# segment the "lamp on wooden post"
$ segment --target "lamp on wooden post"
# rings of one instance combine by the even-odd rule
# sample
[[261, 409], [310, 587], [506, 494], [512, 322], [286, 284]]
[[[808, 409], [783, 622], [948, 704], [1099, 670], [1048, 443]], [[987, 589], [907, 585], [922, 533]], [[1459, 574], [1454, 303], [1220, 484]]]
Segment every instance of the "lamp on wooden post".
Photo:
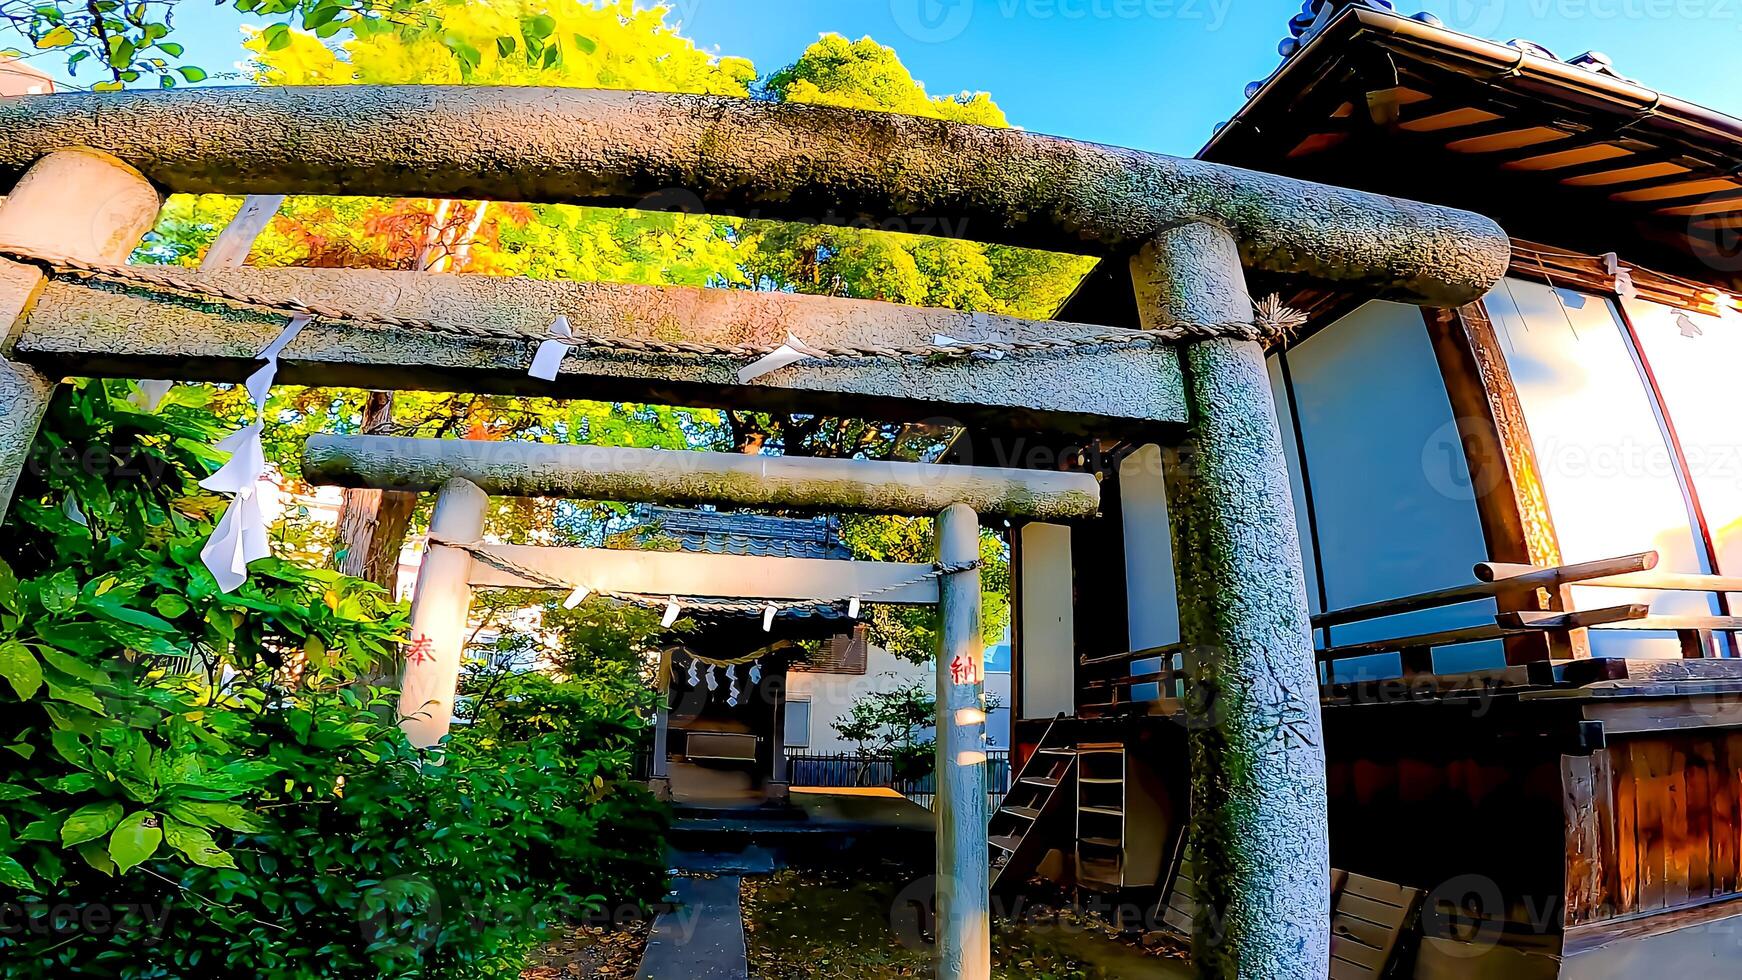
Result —
[[937, 836], [936, 869], [936, 976], [956, 980], [990, 980], [990, 956], [988, 804], [985, 781], [986, 759], [980, 576], [976, 563], [979, 555], [979, 519], [973, 508], [955, 503], [941, 511], [936, 522], [938, 561], [945, 570], [939, 578], [940, 649], [936, 667], [936, 731], [935, 768]]

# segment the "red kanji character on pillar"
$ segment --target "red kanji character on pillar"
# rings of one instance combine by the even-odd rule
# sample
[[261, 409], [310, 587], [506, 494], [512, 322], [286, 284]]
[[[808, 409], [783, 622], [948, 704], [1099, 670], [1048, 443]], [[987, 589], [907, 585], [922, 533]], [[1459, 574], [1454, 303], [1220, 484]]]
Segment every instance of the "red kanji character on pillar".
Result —
[[957, 685], [977, 682], [978, 678], [972, 660], [964, 655], [959, 655], [952, 660], [950, 667], [951, 682]]
[[420, 664], [432, 661], [434, 659], [431, 653], [432, 643], [430, 638], [420, 634], [413, 641], [407, 650], [406, 657], [407, 661], [414, 664]]

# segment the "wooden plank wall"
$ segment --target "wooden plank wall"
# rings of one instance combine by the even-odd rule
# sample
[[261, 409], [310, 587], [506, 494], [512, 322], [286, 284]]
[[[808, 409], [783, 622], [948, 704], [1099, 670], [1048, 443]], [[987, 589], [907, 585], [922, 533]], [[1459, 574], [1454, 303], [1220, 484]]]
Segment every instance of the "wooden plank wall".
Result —
[[1393, 732], [1389, 738], [1366, 732], [1359, 738], [1327, 737], [1332, 866], [1429, 892], [1472, 875], [1493, 883], [1501, 905], [1472, 911], [1480, 917], [1526, 923], [1540, 918], [1544, 908], [1557, 920], [1562, 885], [1558, 755], [1542, 744], [1492, 739], [1479, 750], [1466, 738], [1453, 737], [1449, 746]]
[[1562, 768], [1567, 845], [1566, 924], [1572, 926], [1624, 916], [1680, 908], [1742, 894], [1742, 732], [1708, 729], [1619, 739], [1589, 757], [1563, 757]]

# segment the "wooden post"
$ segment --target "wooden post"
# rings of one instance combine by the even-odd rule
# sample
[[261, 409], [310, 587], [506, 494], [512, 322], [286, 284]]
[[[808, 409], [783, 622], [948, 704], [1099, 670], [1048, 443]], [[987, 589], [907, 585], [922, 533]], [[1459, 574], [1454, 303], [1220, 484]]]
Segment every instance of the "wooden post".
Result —
[[[940, 647], [936, 668], [936, 937], [936, 977], [954, 980], [990, 980], [988, 797], [985, 782], [986, 758], [980, 575], [976, 568], [944, 575], [940, 581]], [[944, 509], [937, 518], [936, 533], [939, 562], [948, 565], [972, 564], [979, 556], [979, 518], [972, 508], [956, 503]]]
[[785, 736], [786, 686], [787, 682], [786, 669], [784, 665], [769, 671], [774, 675], [769, 684], [769, 700], [773, 718], [773, 726], [770, 740], [771, 750], [771, 761], [770, 778], [765, 782], [766, 799], [771, 802], [786, 802], [789, 798], [790, 781], [785, 753], [786, 745]]
[[671, 800], [671, 791], [669, 773], [669, 721], [672, 679], [672, 650], [668, 647], [661, 651], [660, 661], [656, 682], [659, 686], [659, 698], [656, 711], [656, 722], [649, 776], [650, 788], [658, 799]]
[[283, 205], [287, 195], [250, 195], [245, 198], [241, 208], [232, 220], [220, 233], [202, 260], [200, 267], [201, 272], [242, 267], [254, 244]]
[[[0, 247], [95, 262], [123, 262], [155, 223], [162, 200], [156, 189], [134, 168], [107, 154], [91, 150], [69, 149], [48, 154], [31, 167], [0, 204]], [[31, 266], [0, 260], [0, 519], [6, 512], [57, 381], [10, 359], [24, 320], [45, 277]]]
[[[462, 549], [432, 544], [425, 552], [411, 608], [410, 643], [405, 652], [399, 711], [401, 726], [413, 744], [424, 748], [438, 743], [450, 730], [464, 646], [466, 642], [473, 591], [470, 582], [474, 559]], [[475, 484], [460, 478], [446, 483], [438, 493], [430, 526], [430, 536], [463, 543], [478, 541], [482, 533], [489, 499]]]
[[[1254, 342], [1214, 339], [1187, 344], [1182, 352], [1189, 418], [1184, 440], [1164, 459], [1188, 678], [1187, 713], [1191, 766], [1191, 831], [1201, 904], [1194, 934], [1194, 966], [1199, 977], [1323, 980], [1329, 969], [1329, 876], [1325, 758], [1302, 560], [1288, 475], [1262, 347]], [[1223, 228], [1194, 222], [1167, 230], [1131, 261], [1139, 309], [1147, 328], [1175, 322], [1210, 324], [1249, 319], [1253, 314], [1235, 239]]]

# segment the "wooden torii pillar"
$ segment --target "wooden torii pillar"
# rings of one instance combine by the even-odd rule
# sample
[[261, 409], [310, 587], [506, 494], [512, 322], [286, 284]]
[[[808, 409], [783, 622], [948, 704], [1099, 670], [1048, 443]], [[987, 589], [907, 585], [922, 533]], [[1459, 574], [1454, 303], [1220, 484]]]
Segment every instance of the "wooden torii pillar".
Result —
[[[359, 436], [311, 438], [302, 469], [311, 482], [439, 491], [430, 531], [435, 544], [420, 573], [411, 611], [411, 640], [402, 681], [401, 724], [416, 745], [435, 745], [446, 734], [455, 698], [472, 592], [479, 585], [588, 585], [603, 591], [765, 599], [798, 598], [836, 591], [828, 576], [848, 578], [847, 594], [876, 594], [876, 601], [936, 603], [940, 609], [940, 644], [936, 664], [936, 903], [938, 976], [984, 980], [990, 977], [990, 920], [983, 643], [978, 562], [980, 521], [975, 505], [1006, 516], [1092, 517], [1099, 509], [1099, 487], [1092, 474], [833, 459], [748, 457], [738, 454], [527, 445], [521, 457], [512, 443]], [[755, 505], [778, 501], [791, 506], [936, 516], [937, 567], [883, 563], [490, 545], [487, 553], [508, 571], [475, 556], [491, 492], [644, 501], [711, 495], [711, 502]], [[791, 567], [786, 584], [771, 581]], [[701, 575], [678, 578], [696, 567]]]

